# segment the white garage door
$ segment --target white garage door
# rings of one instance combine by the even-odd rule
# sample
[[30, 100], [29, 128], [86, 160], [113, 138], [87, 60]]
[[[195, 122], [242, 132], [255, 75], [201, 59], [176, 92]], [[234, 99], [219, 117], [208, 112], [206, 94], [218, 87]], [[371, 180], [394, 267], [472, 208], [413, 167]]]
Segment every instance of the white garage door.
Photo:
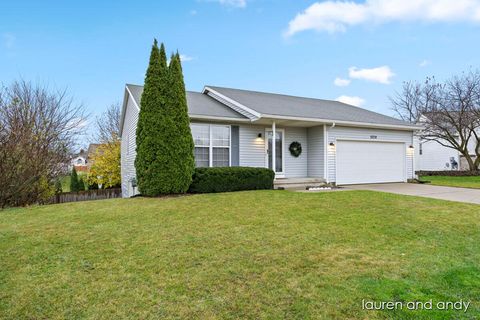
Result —
[[406, 148], [404, 143], [382, 142], [360, 141], [345, 141], [337, 141], [336, 150], [337, 163], [336, 172], [336, 184], [343, 184], [382, 183], [389, 182], [401, 182], [405, 181], [405, 176]]

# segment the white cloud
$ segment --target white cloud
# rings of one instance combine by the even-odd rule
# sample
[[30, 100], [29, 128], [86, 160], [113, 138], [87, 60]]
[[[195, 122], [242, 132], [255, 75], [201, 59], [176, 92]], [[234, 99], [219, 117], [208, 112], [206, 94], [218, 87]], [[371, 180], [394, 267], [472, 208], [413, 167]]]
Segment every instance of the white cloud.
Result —
[[194, 58], [190, 56], [182, 54], [180, 55], [180, 59], [182, 62], [186, 62], [189, 61], [194, 60]]
[[353, 79], [360, 79], [385, 84], [389, 84], [391, 78], [395, 75], [388, 66], [383, 66], [369, 69], [360, 69], [356, 67], [349, 67], [349, 77]]
[[338, 77], [336, 77], [334, 81], [334, 84], [337, 86], [344, 87], [349, 85], [351, 81], [350, 79], [345, 79]]
[[247, 0], [206, 0], [212, 2], [216, 2], [224, 6], [238, 8], [245, 8], [247, 4]]
[[419, 63], [420, 68], [421, 67], [425, 67], [431, 64], [431, 61], [430, 61], [426, 59], [425, 59]]
[[2, 34], [3, 45], [8, 49], [12, 49], [14, 46], [16, 39], [16, 38], [13, 34], [9, 33], [6, 33]]
[[357, 96], [349, 96], [343, 95], [339, 97], [334, 100], [347, 104], [360, 107], [361, 106], [365, 103], [365, 100]]
[[[195, 59], [196, 58], [187, 55], [181, 54], [180, 55], [180, 59], [182, 63], [185, 62], [191, 61]], [[170, 59], [168, 57], [167, 62], [168, 65], [170, 63]]]
[[329, 1], [319, 2], [314, 3], [289, 22], [288, 30], [283, 34], [288, 37], [305, 30], [325, 31], [330, 33], [346, 31], [348, 27], [363, 24], [378, 24], [390, 22], [418, 21], [435, 22], [462, 22], [466, 21], [480, 23], [480, 0], [367, 0], [363, 3], [359, 3], [351, 1]]

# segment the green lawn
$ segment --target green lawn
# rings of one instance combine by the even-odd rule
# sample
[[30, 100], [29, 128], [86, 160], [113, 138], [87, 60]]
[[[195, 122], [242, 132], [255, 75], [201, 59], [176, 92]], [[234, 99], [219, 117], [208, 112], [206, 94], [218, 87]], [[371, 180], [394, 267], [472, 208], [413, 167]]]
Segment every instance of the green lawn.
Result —
[[[364, 191], [349, 191], [330, 193], [299, 193], [284, 191], [253, 191], [168, 198], [149, 198], [119, 199], [11, 209], [0, 212], [0, 319], [146, 319], [151, 318], [246, 319], [370, 319], [375, 318], [472, 319], [480, 317], [480, 206], [438, 200]], [[468, 311], [362, 311], [362, 299], [381, 301], [459, 301], [472, 301]]]
[[[62, 192], [70, 192], [70, 183], [71, 177], [69, 176], [71, 175], [61, 176], [60, 180], [62, 187]], [[77, 174], [79, 178], [81, 178], [80, 177], [84, 179], [84, 182], [86, 182], [86, 178], [87, 174], [83, 172], [78, 172]]]
[[420, 180], [425, 181], [430, 181], [432, 185], [448, 186], [455, 187], [476, 188], [480, 188], [480, 176], [467, 176], [463, 177], [441, 176], [422, 176]]

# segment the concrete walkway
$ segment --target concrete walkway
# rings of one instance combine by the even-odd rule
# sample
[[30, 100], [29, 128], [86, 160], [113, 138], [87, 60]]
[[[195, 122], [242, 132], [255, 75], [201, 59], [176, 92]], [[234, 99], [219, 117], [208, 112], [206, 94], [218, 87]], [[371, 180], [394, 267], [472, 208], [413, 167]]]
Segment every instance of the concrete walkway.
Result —
[[423, 184], [401, 183], [388, 183], [384, 184], [377, 184], [355, 185], [345, 186], [346, 189], [361, 190], [367, 190], [384, 192], [432, 198], [446, 200], [469, 203], [480, 204], [480, 189], [474, 189], [451, 187], [436, 186]]

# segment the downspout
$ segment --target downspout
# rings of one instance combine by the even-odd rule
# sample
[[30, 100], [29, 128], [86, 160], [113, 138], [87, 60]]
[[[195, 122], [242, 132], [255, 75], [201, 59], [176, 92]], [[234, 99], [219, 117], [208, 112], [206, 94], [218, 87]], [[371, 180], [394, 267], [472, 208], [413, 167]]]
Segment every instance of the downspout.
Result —
[[[276, 123], [277, 122], [273, 121], [272, 126], [272, 148], [271, 152], [272, 156], [272, 168], [275, 173], [275, 180], [276, 178]], [[268, 136], [267, 138], [267, 144], [268, 142]]]

